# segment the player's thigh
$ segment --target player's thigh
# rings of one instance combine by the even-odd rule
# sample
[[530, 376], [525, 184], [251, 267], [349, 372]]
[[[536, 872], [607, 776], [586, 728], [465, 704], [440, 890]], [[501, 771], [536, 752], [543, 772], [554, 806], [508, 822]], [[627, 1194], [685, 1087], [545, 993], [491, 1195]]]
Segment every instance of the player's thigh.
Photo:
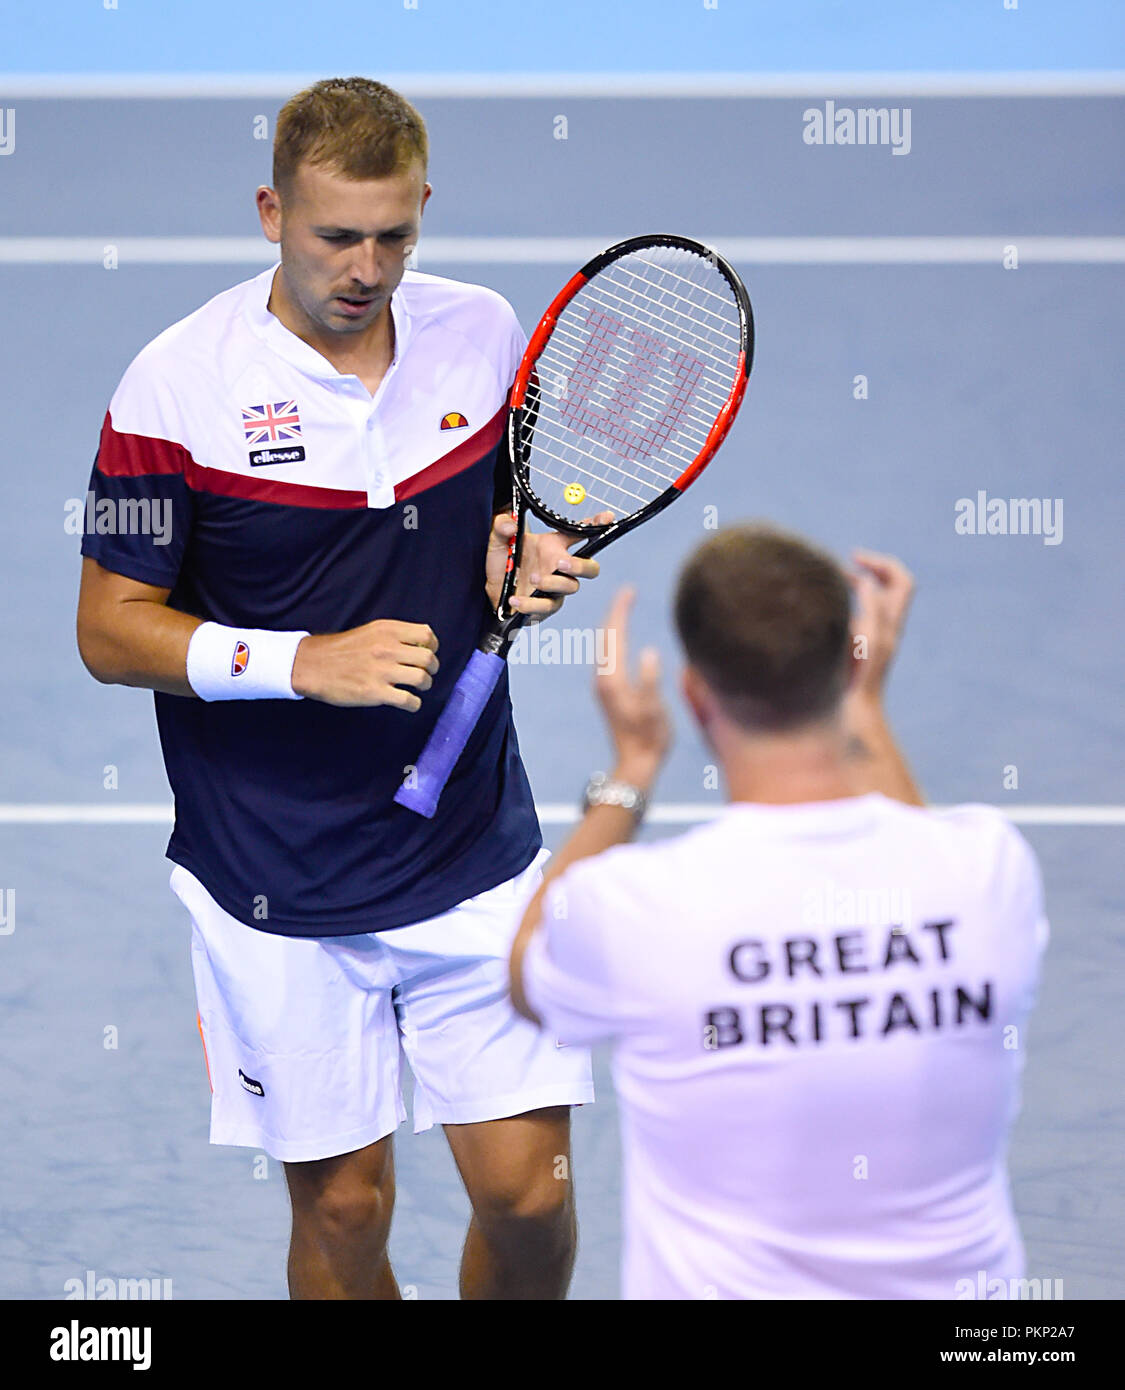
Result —
[[554, 1106], [504, 1118], [465, 1124], [448, 1124], [443, 1127], [474, 1212], [481, 1218], [543, 1218], [567, 1211], [572, 1203], [570, 1109], [566, 1106]]

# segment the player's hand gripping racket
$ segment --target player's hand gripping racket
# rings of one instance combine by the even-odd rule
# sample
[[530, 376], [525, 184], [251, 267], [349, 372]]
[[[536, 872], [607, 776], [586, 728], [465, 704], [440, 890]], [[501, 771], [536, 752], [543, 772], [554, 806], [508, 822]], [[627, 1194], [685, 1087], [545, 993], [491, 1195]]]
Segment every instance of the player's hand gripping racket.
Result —
[[[574, 555], [588, 558], [663, 509], [680, 495], [714, 457], [742, 401], [753, 357], [753, 322], [749, 298], [740, 277], [723, 258], [697, 242], [675, 235], [649, 235], [622, 241], [588, 262], [557, 295], [533, 333], [512, 387], [508, 431], [517, 531], [512, 540], [496, 615], [458, 681], [415, 767], [395, 796], [396, 803], [432, 818], [444, 787], [495, 686], [513, 638], [526, 616], [511, 609], [527, 509], [554, 529], [587, 537]], [[594, 511], [611, 511], [616, 519], [608, 525], [578, 520]]]

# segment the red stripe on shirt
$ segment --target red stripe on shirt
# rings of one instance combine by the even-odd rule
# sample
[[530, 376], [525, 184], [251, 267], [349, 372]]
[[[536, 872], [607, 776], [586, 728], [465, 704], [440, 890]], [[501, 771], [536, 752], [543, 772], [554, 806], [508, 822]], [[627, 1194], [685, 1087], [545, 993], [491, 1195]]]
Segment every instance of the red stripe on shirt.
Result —
[[[105, 475], [111, 477], [182, 474], [188, 487], [195, 491], [287, 505], [331, 509], [354, 509], [368, 506], [366, 492], [319, 487], [301, 483], [273, 480], [206, 467], [196, 462], [187, 447], [162, 438], [116, 431], [108, 411], [102, 427], [97, 467]], [[415, 496], [470, 468], [497, 445], [503, 434], [507, 408], [506, 402], [486, 425], [445, 455], [395, 486], [395, 502]]]
[[450, 452], [395, 486], [395, 501], [401, 501], [434, 487], [479, 462], [484, 455], [494, 449], [503, 435], [508, 408], [506, 401], [488, 423]]
[[184, 473], [188, 486], [194, 491], [300, 507], [324, 509], [353, 509], [366, 508], [368, 504], [367, 493], [358, 491], [333, 489], [279, 481], [232, 473], [199, 465], [192, 461]]
[[113, 426], [111, 416], [107, 410], [101, 432], [98, 456], [98, 468], [104, 475], [115, 477], [132, 477], [158, 474], [165, 475], [185, 473], [193, 461], [189, 451], [182, 445], [160, 438], [119, 432]]
[[183, 445], [157, 437], [119, 432], [114, 428], [108, 411], [102, 429], [98, 460], [99, 471], [111, 477], [182, 474], [189, 488], [214, 494], [288, 505], [327, 509], [354, 509], [368, 506], [365, 492], [318, 487], [232, 473], [198, 464]]

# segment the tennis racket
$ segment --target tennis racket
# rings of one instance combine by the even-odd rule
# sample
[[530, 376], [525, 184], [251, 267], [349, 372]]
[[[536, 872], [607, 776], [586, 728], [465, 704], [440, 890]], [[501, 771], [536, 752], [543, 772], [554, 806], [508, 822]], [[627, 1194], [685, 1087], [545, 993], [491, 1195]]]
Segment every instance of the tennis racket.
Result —
[[[674, 235], [647, 235], [617, 243], [583, 266], [557, 295], [531, 337], [512, 386], [507, 429], [517, 530], [511, 541], [497, 611], [452, 692], [418, 760], [393, 799], [425, 817], [433, 816], [444, 788], [498, 680], [510, 645], [526, 616], [511, 609], [528, 509], [553, 529], [586, 537], [573, 554], [589, 558], [664, 509], [685, 491], [715, 455], [741, 405], [753, 358], [753, 319], [748, 293], [736, 272], [723, 258], [696, 241]], [[615, 520], [604, 525], [581, 519], [592, 511], [613, 513]]]

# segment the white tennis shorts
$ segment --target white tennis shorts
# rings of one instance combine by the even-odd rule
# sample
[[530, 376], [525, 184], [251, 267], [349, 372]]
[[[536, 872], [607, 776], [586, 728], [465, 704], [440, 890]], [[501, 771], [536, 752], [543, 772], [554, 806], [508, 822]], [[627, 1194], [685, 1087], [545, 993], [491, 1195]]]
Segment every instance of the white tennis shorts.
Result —
[[212, 1093], [211, 1143], [257, 1148], [284, 1162], [309, 1161], [356, 1150], [390, 1134], [406, 1116], [400, 1081], [400, 1054], [404, 1052], [414, 1078], [414, 1128], [417, 1133], [437, 1123], [474, 1123], [554, 1106], [590, 1103], [594, 1096], [589, 1050], [564, 1045], [514, 1012], [508, 989], [508, 957], [523, 910], [538, 885], [546, 850], [522, 874], [432, 919], [381, 933], [310, 939], [280, 936], [245, 926], [223, 910], [189, 871], [175, 865], [170, 884], [193, 920], [192, 955], [200, 1028]]

